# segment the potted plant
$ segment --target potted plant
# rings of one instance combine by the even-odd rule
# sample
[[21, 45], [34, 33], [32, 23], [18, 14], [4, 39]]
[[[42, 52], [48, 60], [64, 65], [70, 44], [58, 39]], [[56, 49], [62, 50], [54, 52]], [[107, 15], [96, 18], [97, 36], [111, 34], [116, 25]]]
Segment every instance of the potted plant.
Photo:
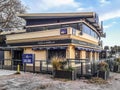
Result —
[[113, 68], [113, 72], [120, 72], [120, 58], [116, 58], [114, 61]]
[[109, 65], [105, 62], [104, 61], [99, 63], [98, 64], [98, 75], [97, 76], [106, 80], [108, 79], [109, 75]]
[[53, 72], [53, 76], [56, 78], [62, 78], [66, 79], [75, 80], [76, 78], [75, 77], [76, 75], [74, 70], [71, 66], [67, 67], [67, 61], [60, 57], [53, 57], [52, 60]]

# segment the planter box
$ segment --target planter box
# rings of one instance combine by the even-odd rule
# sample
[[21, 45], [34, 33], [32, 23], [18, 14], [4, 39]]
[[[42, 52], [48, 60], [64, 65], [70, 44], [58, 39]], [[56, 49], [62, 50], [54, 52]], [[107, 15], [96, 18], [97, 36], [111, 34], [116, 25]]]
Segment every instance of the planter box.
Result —
[[120, 66], [118, 65], [114, 65], [113, 70], [113, 72], [119, 72], [120, 70]]
[[56, 78], [62, 78], [66, 79], [75, 80], [76, 78], [76, 76], [75, 71], [68, 71], [60, 70], [57, 70], [53, 71], [53, 76]]
[[97, 76], [104, 79], [105, 80], [107, 80], [109, 77], [109, 71], [98, 71], [98, 75]]

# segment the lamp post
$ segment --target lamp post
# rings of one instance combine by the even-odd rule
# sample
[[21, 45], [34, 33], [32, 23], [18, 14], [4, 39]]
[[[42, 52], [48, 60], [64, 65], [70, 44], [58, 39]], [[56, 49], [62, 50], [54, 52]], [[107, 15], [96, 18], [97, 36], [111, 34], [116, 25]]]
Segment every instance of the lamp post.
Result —
[[115, 58], [119, 57], [118, 56], [118, 53], [117, 55], [118, 51], [118, 46], [115, 46]]

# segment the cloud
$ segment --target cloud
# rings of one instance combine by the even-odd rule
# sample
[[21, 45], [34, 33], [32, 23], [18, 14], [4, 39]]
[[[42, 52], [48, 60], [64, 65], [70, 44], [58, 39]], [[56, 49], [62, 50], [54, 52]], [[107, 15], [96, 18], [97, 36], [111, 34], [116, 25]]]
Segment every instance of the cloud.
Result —
[[76, 0], [34, 0], [34, 4], [31, 4], [30, 8], [32, 12], [33, 11], [37, 11], [42, 12], [40, 11], [46, 12], [44, 11], [48, 12], [46, 11], [52, 11], [53, 10], [54, 11], [58, 9], [59, 11], [62, 10], [70, 9], [74, 8], [72, 9], [77, 8], [80, 6], [80, 3], [75, 1]]
[[110, 0], [100, 0], [98, 1], [102, 4], [100, 5], [103, 6], [107, 4], [110, 4]]
[[105, 30], [106, 29], [107, 29], [113, 26], [114, 25], [111, 24], [103, 26]]
[[113, 11], [105, 13], [104, 14], [100, 16], [100, 20], [103, 21], [115, 18], [119, 18], [120, 16], [120, 10], [115, 10], [117, 11]]
[[90, 11], [88, 12], [92, 11], [91, 12], [95, 10], [93, 9], [95, 8], [91, 7], [86, 8], [81, 7], [77, 8], [76, 12], [77, 11], [85, 12]]
[[[30, 13], [39, 13], [52, 12], [50, 13], [55, 12], [88, 12], [86, 11], [91, 12], [93, 11], [97, 12], [100, 17], [99, 17], [101, 22], [101, 20], [103, 21], [115, 18], [120, 17], [120, 11], [118, 7], [120, 7], [119, 5], [120, 1], [120, 0], [99, 0], [93, 1], [93, 3], [91, 3], [91, 1], [87, 0], [85, 1], [87, 2], [83, 2], [82, 0], [21, 0], [23, 3], [27, 5], [30, 9], [27, 11]], [[103, 6], [101, 8], [101, 5], [105, 5]], [[95, 3], [97, 4], [95, 4], [93, 5], [94, 2]], [[109, 6], [108, 4], [109, 2]]]
[[103, 26], [105, 30], [106, 29], [107, 29], [115, 25], [116, 24], [118, 23], [114, 21], [109, 24]]

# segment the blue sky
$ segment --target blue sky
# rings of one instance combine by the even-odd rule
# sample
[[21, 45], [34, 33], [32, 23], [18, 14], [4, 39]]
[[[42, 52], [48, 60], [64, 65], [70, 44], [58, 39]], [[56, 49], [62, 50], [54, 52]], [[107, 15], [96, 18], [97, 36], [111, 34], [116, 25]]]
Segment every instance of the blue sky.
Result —
[[45, 13], [52, 12], [85, 12], [90, 11], [88, 12], [92, 11], [98, 13], [100, 21], [103, 21], [103, 24], [104, 32], [106, 32], [106, 38], [103, 39], [103, 44], [104, 46], [107, 45], [111, 46], [118, 45], [120, 46], [120, 30], [119, 32], [120, 26], [120, 0], [21, 0], [23, 4], [27, 6], [28, 8], [27, 12], [30, 13], [43, 13], [47, 12]]

